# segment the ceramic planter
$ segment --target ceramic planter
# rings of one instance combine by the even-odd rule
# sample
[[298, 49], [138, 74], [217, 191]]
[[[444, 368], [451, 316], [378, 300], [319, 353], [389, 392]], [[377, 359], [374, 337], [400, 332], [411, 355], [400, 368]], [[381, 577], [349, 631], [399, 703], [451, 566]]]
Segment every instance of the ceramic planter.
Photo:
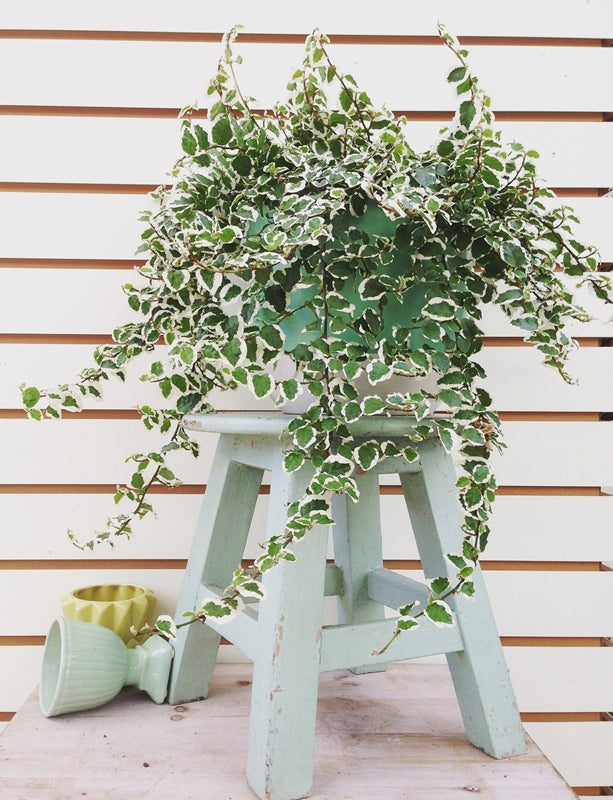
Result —
[[[407, 377], [396, 375], [375, 385], [371, 385], [366, 375], [362, 374], [354, 383], [360, 400], [369, 395], [375, 395], [384, 399], [387, 395], [395, 392], [402, 393], [415, 393], [423, 390], [434, 393], [437, 388], [438, 376], [433, 370], [429, 375], [422, 377]], [[307, 410], [316, 398], [303, 386], [303, 391], [296, 399], [283, 402], [281, 409], [284, 413], [293, 414], [300, 414]], [[288, 355], [283, 355], [271, 375], [278, 381], [296, 377], [300, 380], [300, 375], [296, 376], [296, 362]], [[430, 408], [432, 413], [440, 406], [439, 401], [432, 401]]]
[[113, 699], [125, 685], [133, 685], [146, 691], [156, 703], [162, 703], [166, 697], [171, 663], [174, 653], [172, 646], [162, 638], [153, 636], [142, 645], [129, 650], [115, 633], [100, 625], [59, 617], [52, 623], [45, 645], [40, 686], [40, 705], [43, 715], [48, 717], [95, 708]]
[[[291, 292], [288, 308], [294, 312], [278, 323], [285, 336], [286, 357], [282, 357], [273, 374], [279, 380], [295, 377], [296, 365], [292, 358], [292, 353], [300, 344], [309, 344], [321, 335], [321, 331], [307, 329], [317, 318], [310, 308], [303, 308], [304, 303], [314, 299], [318, 290], [314, 287], [296, 289]], [[379, 340], [391, 338], [394, 325], [402, 324], [408, 328], [418, 318], [425, 303], [427, 285], [419, 283], [407, 289], [400, 298], [390, 293], [381, 311], [382, 327]], [[371, 236], [395, 237], [402, 220], [391, 220], [375, 203], [369, 203], [363, 215], [359, 217], [341, 215], [335, 220], [334, 229], [338, 234], [350, 226]], [[437, 387], [437, 375], [433, 372], [424, 378], [409, 378], [397, 376], [372, 386], [364, 374], [355, 383], [360, 397], [373, 394], [382, 397], [394, 392], [406, 393], [422, 391], [435, 392]], [[408, 243], [399, 246], [393, 261], [385, 267], [387, 272], [396, 277], [405, 274], [413, 259], [413, 252]], [[355, 318], [359, 319], [371, 304], [360, 298], [355, 288], [348, 281], [342, 291], [343, 296], [355, 306]], [[284, 403], [281, 409], [287, 413], [303, 413], [315, 398], [305, 391], [295, 400]], [[356, 331], [349, 328], [336, 336], [344, 341], [366, 345], [366, 340]], [[411, 332], [411, 347], [416, 350], [424, 344], [424, 338], [418, 330]], [[260, 316], [261, 322], [277, 322], [277, 314], [267, 309], [262, 309]], [[258, 233], [267, 222], [263, 217], [252, 226], [252, 233]], [[335, 239], [330, 246], [339, 246]], [[288, 267], [283, 263], [279, 268]]]
[[131, 584], [100, 584], [76, 589], [61, 599], [64, 616], [71, 619], [94, 623], [109, 629], [119, 636], [125, 644], [134, 640], [130, 631], [131, 627], [141, 628], [146, 622], [152, 622], [157, 600], [152, 591], [145, 587]]

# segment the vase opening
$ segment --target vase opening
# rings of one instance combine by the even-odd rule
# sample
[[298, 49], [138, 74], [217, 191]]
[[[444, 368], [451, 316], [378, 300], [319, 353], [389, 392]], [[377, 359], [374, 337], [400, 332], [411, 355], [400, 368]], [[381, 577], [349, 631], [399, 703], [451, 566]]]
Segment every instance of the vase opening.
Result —
[[136, 585], [124, 584], [106, 584], [85, 587], [76, 590], [72, 593], [77, 599], [92, 602], [110, 602], [128, 600], [132, 600], [145, 594], [144, 589]]
[[56, 703], [57, 694], [61, 676], [64, 670], [64, 659], [59, 622], [55, 620], [52, 624], [46, 640], [40, 685], [40, 705], [44, 715], [49, 716]]

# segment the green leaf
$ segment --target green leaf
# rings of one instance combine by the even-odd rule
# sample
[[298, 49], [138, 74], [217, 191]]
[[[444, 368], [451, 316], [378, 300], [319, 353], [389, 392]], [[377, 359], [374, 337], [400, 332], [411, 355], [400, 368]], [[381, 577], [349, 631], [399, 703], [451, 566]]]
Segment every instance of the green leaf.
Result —
[[210, 145], [209, 140], [208, 134], [204, 128], [200, 125], [196, 124], [194, 128], [198, 143], [198, 146], [202, 149], [208, 149]]
[[232, 161], [232, 165], [235, 170], [239, 175], [246, 176], [250, 174], [252, 166], [252, 162], [250, 158], [246, 155], [242, 154], [238, 154]]
[[382, 361], [374, 360], [368, 365], [367, 372], [371, 384], [375, 384], [388, 378], [392, 375], [392, 368]]
[[187, 382], [184, 376], [177, 373], [178, 374], [173, 374], [171, 378], [171, 382], [180, 392], [185, 393], [187, 389]]
[[211, 137], [215, 145], [225, 146], [232, 140], [232, 130], [230, 122], [227, 117], [220, 117], [213, 126], [211, 132]]
[[284, 468], [287, 473], [293, 472], [301, 467], [304, 462], [305, 458], [304, 454], [298, 451], [291, 451], [286, 454], [284, 461]]
[[29, 409], [33, 408], [38, 402], [40, 398], [40, 394], [39, 390], [35, 387], [28, 387], [22, 390], [22, 401], [25, 407]]
[[188, 413], [194, 409], [198, 405], [202, 398], [202, 396], [198, 393], [190, 393], [179, 398], [177, 402], [177, 410], [181, 413]]
[[339, 98], [341, 106], [344, 111], [348, 111], [351, 107], [352, 103], [352, 99], [351, 95], [347, 90], [343, 89], [340, 93]]
[[350, 361], [345, 364], [343, 369], [344, 373], [348, 380], [353, 380], [360, 371], [361, 367], [356, 361]]
[[446, 320], [453, 319], [457, 313], [457, 307], [453, 304], [445, 300], [438, 299], [437, 301], [432, 301], [427, 304], [423, 310], [424, 315], [439, 320]]
[[525, 266], [528, 262], [526, 254], [523, 248], [517, 243], [510, 241], [504, 241], [500, 249], [500, 253], [501, 257], [505, 263], [512, 267], [517, 268]]
[[411, 617], [406, 617], [397, 620], [397, 628], [400, 630], [405, 631], [419, 626], [419, 622], [415, 619]]
[[450, 584], [448, 577], [438, 577], [431, 581], [430, 587], [433, 593], [437, 595], [440, 595], [448, 589]]
[[446, 452], [448, 453], [452, 450], [453, 444], [453, 439], [450, 431], [443, 429], [439, 429], [438, 434], [440, 440]]
[[281, 385], [284, 396], [289, 400], [293, 400], [298, 396], [299, 386], [297, 379], [290, 379], [282, 381]]
[[487, 482], [490, 478], [491, 474], [490, 470], [488, 466], [484, 464], [480, 464], [475, 467], [472, 473], [473, 480], [477, 483], [483, 483]]
[[466, 67], [461, 66], [455, 68], [451, 70], [447, 77], [448, 83], [457, 83], [461, 82], [465, 78], [467, 71]]
[[187, 365], [192, 365], [194, 358], [194, 352], [192, 348], [188, 346], [183, 346], [180, 351], [180, 357], [181, 361]]
[[371, 276], [367, 278], [359, 285], [358, 290], [360, 297], [365, 300], [372, 300], [377, 299], [384, 295], [386, 290], [382, 282], [375, 276]]
[[447, 604], [440, 600], [434, 600], [426, 606], [425, 611], [426, 614], [437, 626], [442, 627], [453, 625], [453, 617]]
[[483, 163], [493, 170], [499, 172], [504, 172], [504, 166], [500, 160], [491, 155], [485, 154], [483, 157]]
[[236, 239], [237, 235], [237, 229], [233, 226], [227, 226], [219, 231], [219, 237], [222, 242], [226, 244], [232, 243]]
[[413, 463], [419, 459], [419, 455], [418, 451], [413, 448], [409, 446], [402, 449], [402, 453], [403, 457], [410, 463]]
[[358, 449], [356, 454], [358, 463], [363, 470], [369, 470], [373, 465], [377, 463], [379, 454], [377, 446], [370, 442], [368, 442], [361, 445]]
[[279, 328], [272, 325], [264, 325], [260, 327], [259, 336], [272, 348], [278, 351], [283, 350], [283, 340]]
[[460, 556], [452, 554], [447, 555], [448, 560], [456, 566], [460, 570], [466, 567], [466, 562], [464, 558]]
[[187, 282], [188, 278], [188, 273], [184, 270], [175, 270], [169, 269], [166, 275], [168, 281], [172, 287], [177, 290], [181, 289], [183, 285]]
[[386, 406], [385, 402], [378, 397], [374, 396], [369, 396], [364, 399], [361, 404], [362, 412], [366, 415], [373, 415], [381, 412]]
[[359, 403], [354, 401], [350, 401], [343, 406], [341, 410], [341, 414], [347, 422], [351, 422], [359, 419], [362, 415], [362, 411], [361, 407]]
[[514, 326], [527, 331], [536, 331], [539, 327], [539, 319], [535, 316], [524, 316], [519, 318], [512, 320], [511, 324]]
[[459, 110], [459, 117], [460, 123], [464, 128], [469, 129], [476, 115], [476, 109], [472, 99], [461, 102]]
[[452, 142], [446, 139], [444, 139], [438, 143], [437, 148], [437, 152], [440, 157], [445, 158], [451, 155], [454, 151], [454, 146]]
[[188, 127], [183, 128], [182, 141], [182, 148], [185, 153], [189, 155], [194, 155], [197, 151], [198, 144], [196, 139], [191, 132]]
[[254, 374], [251, 380], [254, 393], [257, 398], [263, 398], [270, 394], [273, 386], [271, 377], [266, 374]]
[[316, 437], [316, 432], [314, 428], [308, 425], [297, 430], [294, 435], [294, 438], [296, 442], [300, 447], [305, 448], [312, 444]]
[[483, 495], [481, 490], [476, 486], [472, 486], [462, 497], [464, 507], [469, 511], [471, 511], [482, 505], [483, 501]]
[[135, 472], [131, 477], [130, 486], [138, 490], [142, 490], [144, 486], [144, 479], [143, 475], [139, 472]]
[[457, 392], [451, 389], [443, 389], [438, 394], [440, 401], [451, 407], [458, 407], [462, 405], [462, 399], [461, 395]]
[[241, 343], [238, 338], [233, 338], [221, 348], [221, 351], [228, 360], [232, 366], [236, 366], [240, 359], [242, 352]]
[[517, 289], [510, 289], [504, 292], [503, 292], [497, 297], [496, 302], [502, 305], [516, 300], [520, 300], [523, 296], [521, 290]]
[[471, 443], [480, 445], [485, 443], [485, 438], [482, 432], [476, 428], [472, 427], [468, 427], [463, 430], [462, 435], [465, 439], [471, 442]]

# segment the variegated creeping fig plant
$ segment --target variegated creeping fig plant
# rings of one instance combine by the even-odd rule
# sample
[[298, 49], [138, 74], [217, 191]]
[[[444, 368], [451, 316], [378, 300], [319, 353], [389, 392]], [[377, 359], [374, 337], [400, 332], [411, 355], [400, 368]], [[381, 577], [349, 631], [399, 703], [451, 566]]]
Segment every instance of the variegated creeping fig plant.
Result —
[[[84, 400], [100, 396], [103, 383], [112, 376], [123, 379], [127, 362], [145, 351], [154, 354], [143, 379], [159, 385], [165, 408], [141, 407], [143, 424], [167, 436], [160, 450], [130, 456], [135, 471], [127, 485], [119, 487], [114, 499], [132, 509], [111, 519], [84, 548], [130, 534], [132, 522], [151, 511], [147, 492], [154, 484], [176, 485], [178, 481], [165, 460], [174, 450], [198, 451], [181, 420], [186, 412], [208, 411], [210, 391], [247, 386], [258, 399], [273, 395], [279, 403], [308, 391], [314, 397], [307, 411], [287, 419], [291, 442], [284, 461], [289, 472], [310, 461], [315, 471], [305, 496], [289, 508], [287, 527], [265, 543], [251, 570], [237, 569], [223, 602], [185, 611], [190, 620], [233, 615], [244, 595], [261, 593], [259, 577], [282, 559], [293, 559], [292, 543], [318, 524], [331, 524], [329, 502], [334, 492], [358, 499], [354, 475], [391, 456], [418, 457], [411, 445], [399, 453], [392, 442], [355, 442], [349, 423], [374, 414], [406, 414], [414, 443], [437, 435], [447, 449], [460, 448], [458, 495], [464, 514], [462, 549], [449, 555], [458, 577], [434, 579], [428, 605], [400, 609], [398, 630], [411, 628], [427, 617], [439, 625], [454, 623], [445, 599], [452, 593], [472, 595], [471, 575], [488, 538], [488, 520], [496, 486], [490, 466], [491, 453], [503, 446], [500, 423], [484, 385], [485, 374], [477, 359], [483, 346], [482, 311], [490, 303], [500, 308], [566, 381], [565, 360], [576, 345], [564, 330], [569, 320], [587, 320], [588, 314], [575, 302], [573, 283], [589, 285], [602, 301], [611, 302], [610, 280], [598, 272], [597, 254], [573, 238], [574, 214], [536, 180], [535, 154], [516, 143], [505, 144], [495, 129], [489, 100], [467, 64], [467, 52], [443, 29], [440, 36], [457, 60], [447, 79], [457, 90], [458, 111], [433, 148], [417, 153], [410, 147], [411, 123], [373, 105], [351, 76], [342, 74], [329, 57], [326, 37], [317, 32], [307, 38], [303, 65], [290, 77], [287, 99], [269, 111], [257, 112], [236, 81], [235, 29], [225, 37], [219, 68], [209, 87], [208, 125], [190, 107], [182, 110], [182, 156], [171, 172], [171, 184], [156, 190], [157, 210], [145, 212], [141, 251], [146, 254], [146, 265], [135, 268], [141, 282], [124, 287], [136, 319], [113, 332], [114, 344], [96, 350], [95, 365], [83, 371], [75, 383], [45, 391], [23, 386], [23, 402], [30, 416], [39, 419], [79, 410]], [[421, 377], [432, 373], [439, 379], [436, 388], [379, 395], [374, 389], [392, 375]], [[284, 380], [274, 378], [277, 361], [290, 355], [296, 372]], [[354, 385], [361, 375], [374, 390], [362, 398]], [[447, 415], [430, 414], [433, 401], [442, 403]], [[170, 628], [168, 618], [157, 624], [162, 633]]]

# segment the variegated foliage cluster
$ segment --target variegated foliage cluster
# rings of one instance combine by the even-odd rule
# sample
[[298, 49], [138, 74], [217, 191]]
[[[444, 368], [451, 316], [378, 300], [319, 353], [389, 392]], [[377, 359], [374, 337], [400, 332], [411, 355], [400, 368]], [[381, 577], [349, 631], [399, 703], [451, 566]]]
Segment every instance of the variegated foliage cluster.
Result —
[[[315, 470], [306, 495], [289, 509], [287, 528], [267, 542], [251, 570], [238, 569], [222, 603], [186, 612], [192, 617], [233, 615], [244, 595], [261, 593], [259, 577], [282, 559], [292, 559], [292, 543], [315, 525], [331, 523], [329, 500], [337, 491], [357, 500], [356, 470], [368, 470], [390, 455], [416, 460], [415, 442], [437, 435], [447, 449], [458, 446], [460, 469], [457, 485], [464, 514], [464, 545], [449, 556], [456, 579], [435, 578], [428, 606], [402, 608], [398, 629], [414, 627], [424, 615], [441, 625], [453, 622], [445, 599], [452, 593], [473, 594], [472, 571], [488, 539], [488, 520], [496, 486], [489, 456], [503, 445], [498, 415], [493, 410], [478, 357], [483, 344], [482, 311], [487, 304], [497, 305], [567, 380], [565, 361], [574, 344], [564, 330], [568, 320], [587, 318], [574, 299], [568, 276], [590, 284], [602, 299], [609, 298], [609, 283], [597, 270], [597, 254], [574, 239], [572, 210], [554, 203], [552, 194], [536, 180], [535, 153], [500, 139], [487, 98], [468, 66], [466, 51], [444, 30], [440, 36], [458, 60], [447, 79], [457, 89], [458, 113], [430, 150], [416, 153], [410, 146], [411, 123], [373, 105], [351, 76], [342, 74], [329, 57], [326, 38], [317, 32], [308, 38], [303, 65], [291, 76], [287, 99], [268, 112], [256, 112], [237, 81], [234, 30], [225, 39], [218, 71], [209, 86], [207, 121], [193, 106], [182, 111], [182, 157], [172, 170], [170, 185], [157, 190], [157, 210], [145, 213], [141, 250], [147, 258], [136, 283], [125, 287], [134, 320], [113, 332], [115, 344], [98, 349], [95, 366], [85, 370], [76, 382], [48, 392], [23, 386], [23, 402], [33, 418], [79, 410], [84, 398], [99, 395], [108, 377], [122, 377], [129, 360], [164, 343], [166, 358], [154, 357], [143, 379], [159, 385], [163, 409], [141, 408], [144, 425], [167, 435], [165, 444], [154, 452], [131, 455], [135, 470], [128, 484], [117, 489], [116, 501], [132, 502], [131, 510], [112, 519], [85, 546], [131, 533], [131, 521], [151, 510], [147, 492], [154, 483], [173, 485], [178, 481], [166, 460], [173, 450], [198, 451], [181, 422], [185, 412], [207, 411], [212, 390], [248, 387], [258, 399], [272, 395], [279, 404], [308, 391], [313, 398], [307, 411], [287, 420], [292, 443], [284, 461], [288, 472], [310, 463]], [[389, 441], [355, 439], [351, 426], [361, 418], [390, 412], [404, 414], [412, 421], [404, 449]], [[375, 392], [391, 376], [423, 377], [434, 374], [439, 380], [434, 390]], [[277, 379], [276, 364], [290, 356], [294, 373]], [[372, 391], [360, 396], [355, 384], [360, 377]], [[432, 403], [441, 403], [447, 414], [431, 414]]]

